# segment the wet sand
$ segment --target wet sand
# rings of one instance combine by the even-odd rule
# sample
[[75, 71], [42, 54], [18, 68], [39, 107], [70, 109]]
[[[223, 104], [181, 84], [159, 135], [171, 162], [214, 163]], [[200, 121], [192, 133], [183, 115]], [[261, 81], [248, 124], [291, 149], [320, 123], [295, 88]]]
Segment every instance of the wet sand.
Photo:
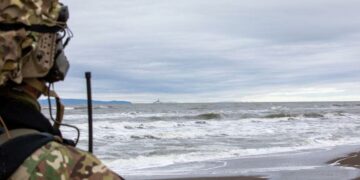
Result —
[[360, 168], [360, 151], [358, 152], [351, 153], [343, 157], [340, 157], [332, 160], [327, 163], [335, 165], [340, 166], [344, 166], [349, 167]]
[[314, 180], [322, 180], [357, 179], [360, 175], [360, 145], [350, 145], [348, 146], [341, 146], [324, 149], [317, 149], [295, 152], [271, 154], [246, 157], [235, 159], [218, 160], [201, 162], [197, 162], [178, 164], [163, 167], [140, 170], [137, 174], [143, 174], [143, 176], [127, 176], [126, 179], [131, 180], [147, 179], [156, 180], [256, 180], [260, 179], [289, 180], [305, 179]]
[[167, 180], [265, 180], [268, 178], [264, 178], [252, 176], [238, 176], [228, 177], [224, 176], [222, 177], [218, 176], [220, 177], [202, 177], [186, 178], [177, 178], [171, 179], [171, 178]]
[[[351, 153], [343, 157], [337, 158], [330, 161], [327, 163], [337, 166], [351, 167], [360, 169], [360, 151], [352, 153]], [[360, 176], [357, 176], [359, 177], [354, 178], [354, 180], [360, 180]]]

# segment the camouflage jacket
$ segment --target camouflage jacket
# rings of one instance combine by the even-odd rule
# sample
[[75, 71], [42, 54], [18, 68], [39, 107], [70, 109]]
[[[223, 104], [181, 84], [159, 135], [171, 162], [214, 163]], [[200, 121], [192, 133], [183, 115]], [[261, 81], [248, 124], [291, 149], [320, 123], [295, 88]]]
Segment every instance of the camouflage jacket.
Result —
[[12, 180], [23, 180], [27, 179], [34, 180], [66, 180], [71, 179], [78, 180], [82, 179], [95, 180], [103, 179], [101, 180], [119, 180], [123, 179], [115, 173], [110, 170], [95, 157], [91, 154], [80, 150], [70, 146], [66, 146], [58, 143], [54, 141], [51, 141], [37, 150], [30, 156], [26, 159], [22, 165], [15, 171], [9, 179]]
[[[3, 97], [4, 93], [0, 93], [0, 115], [10, 130], [21, 128], [36, 130], [41, 133], [30, 134], [16, 137], [0, 144], [0, 179], [22, 180], [27, 179], [35, 180], [42, 179], [58, 180], [76, 179], [123, 179], [110, 170], [93, 155], [66, 144], [66, 140], [64, 143], [58, 143], [53, 136], [61, 136], [61, 133], [54, 130], [50, 123], [35, 106], [25, 99], [21, 99], [10, 96]], [[0, 137], [2, 133], [0, 124]]]

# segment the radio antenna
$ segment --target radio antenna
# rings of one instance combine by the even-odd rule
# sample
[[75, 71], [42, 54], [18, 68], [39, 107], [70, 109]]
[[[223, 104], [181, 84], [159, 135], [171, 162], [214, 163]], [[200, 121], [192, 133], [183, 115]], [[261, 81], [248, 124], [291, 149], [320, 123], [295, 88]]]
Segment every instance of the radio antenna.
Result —
[[88, 147], [88, 151], [91, 153], [93, 153], [93, 119], [92, 114], [93, 116], [92, 109], [92, 101], [91, 84], [91, 72], [85, 72], [85, 75], [87, 87], [87, 94], [88, 112], [88, 122], [89, 130]]

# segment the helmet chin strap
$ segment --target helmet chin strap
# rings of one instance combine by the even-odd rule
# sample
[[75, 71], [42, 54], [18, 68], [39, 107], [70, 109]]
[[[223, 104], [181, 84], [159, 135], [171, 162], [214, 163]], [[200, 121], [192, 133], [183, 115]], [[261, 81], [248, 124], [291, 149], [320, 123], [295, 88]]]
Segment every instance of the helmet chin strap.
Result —
[[[51, 119], [54, 121], [54, 125], [53, 125], [55, 129], [59, 129], [62, 124], [62, 122], [64, 114], [64, 110], [65, 108], [61, 101], [60, 97], [58, 95], [54, 90], [50, 90], [51, 83], [48, 87], [43, 93], [45, 95], [49, 97], [51, 97], [55, 98], [56, 104], [56, 116], [55, 120], [54, 120], [51, 115]], [[50, 110], [51, 112], [51, 109]]]
[[[47, 87], [44, 81], [39, 80], [39, 79], [32, 78], [30, 79], [24, 79], [24, 82], [26, 83], [26, 87], [25, 85], [24, 89], [26, 92], [31, 95], [35, 98], [38, 99], [40, 96], [42, 94], [46, 96], [55, 98], [56, 104], [56, 117], [54, 120], [51, 115], [51, 118], [54, 122], [54, 128], [59, 129], [63, 119], [65, 106], [64, 108], [64, 106], [61, 102], [60, 98], [57, 93], [53, 90], [50, 90], [51, 83], [48, 87]], [[50, 111], [51, 113], [51, 108]]]
[[[30, 87], [31, 90], [31, 88], [33, 89], [28, 92], [33, 91], [39, 93], [39, 94], [36, 98], [36, 99], [42, 94], [48, 97], [49, 105], [49, 111], [50, 119], [54, 122], [53, 127], [56, 129], [60, 130], [60, 126], [64, 126], [68, 127], [73, 128], [75, 129], [77, 133], [77, 137], [75, 141], [75, 145], [73, 146], [76, 146], [79, 140], [80, 134], [80, 129], [75, 126], [74, 126], [67, 124], [62, 123], [63, 119], [64, 113], [65, 108], [61, 101], [60, 97], [58, 95], [55, 91], [50, 89], [53, 84], [51, 83], [47, 86], [46, 87], [46, 82], [38, 79], [33, 78], [35, 79], [24, 79], [25, 85]], [[54, 119], [52, 115], [52, 111], [50, 97], [51, 97], [55, 98], [56, 104], [56, 118]], [[27, 91], [25, 87], [25, 91]]]
[[31, 96], [36, 99], [38, 99], [41, 95], [45, 91], [46, 87], [45, 83], [37, 79], [33, 78], [27, 78], [23, 80], [25, 83], [25, 85], [23, 87], [24, 91]]
[[[64, 112], [64, 105], [61, 103], [60, 98], [55, 91], [49, 89], [54, 84], [50, 83], [48, 86], [46, 91], [43, 92], [45, 92], [44, 95], [48, 96], [49, 109], [50, 117], [51, 120], [54, 121], [54, 125], [53, 125], [55, 129], [59, 129], [60, 131], [60, 126], [64, 126], [68, 127], [73, 128], [75, 129], [77, 133], [77, 137], [75, 141], [75, 146], [77, 145], [80, 137], [80, 129], [75, 126], [67, 124], [62, 123]], [[56, 113], [56, 119], [53, 118], [52, 113], [51, 106], [51, 102], [50, 97], [54, 97], [56, 101], [57, 112]]]

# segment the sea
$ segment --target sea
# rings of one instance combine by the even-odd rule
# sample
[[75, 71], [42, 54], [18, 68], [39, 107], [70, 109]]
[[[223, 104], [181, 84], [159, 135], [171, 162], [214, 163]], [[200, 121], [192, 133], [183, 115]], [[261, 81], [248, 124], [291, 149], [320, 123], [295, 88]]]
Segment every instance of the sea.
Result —
[[[308, 102], [286, 103], [249, 103], [168, 103], [113, 105], [95, 105], [93, 111], [94, 125], [94, 154], [102, 160], [105, 164], [118, 173], [124, 175], [139, 174], [140, 170], [192, 162], [198, 162], [221, 159], [231, 159], [249, 156], [267, 155], [275, 153], [289, 152], [333, 147], [345, 145], [360, 144], [360, 102]], [[64, 122], [78, 127], [81, 133], [78, 148], [88, 150], [88, 119], [86, 106], [68, 106], [65, 111]], [[65, 138], [75, 139], [77, 134], [73, 128], [63, 127], [61, 129]], [[48, 116], [48, 108], [44, 108], [43, 112]], [[151, 170], [145, 172], [151, 175]]]

